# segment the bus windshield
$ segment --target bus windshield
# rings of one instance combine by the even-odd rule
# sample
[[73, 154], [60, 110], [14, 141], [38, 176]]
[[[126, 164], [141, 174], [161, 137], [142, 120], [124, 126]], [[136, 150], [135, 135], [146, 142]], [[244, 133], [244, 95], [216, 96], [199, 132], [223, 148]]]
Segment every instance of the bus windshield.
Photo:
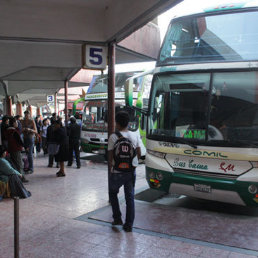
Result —
[[186, 142], [195, 142], [199, 144], [222, 144], [222, 142], [230, 146], [244, 146], [258, 141], [258, 71], [235, 72], [231, 72], [197, 73], [176, 74], [172, 73], [168, 74], [159, 74], [154, 77], [153, 88], [150, 110], [149, 137], [151, 137], [173, 141], [176, 139]]
[[258, 18], [258, 12], [253, 10], [248, 12], [242, 11], [242, 12], [222, 14], [216, 13], [212, 15], [208, 14], [196, 15], [174, 19], [169, 26], [166, 37], [161, 49], [159, 59], [157, 65], [166, 65], [186, 63], [221, 61], [237, 61], [258, 60], [258, 34], [256, 26], [256, 22]]
[[[97, 76], [94, 77], [87, 92], [88, 93], [107, 93], [108, 91], [108, 77], [105, 73], [105, 75], [101, 75]], [[118, 92], [123, 92], [125, 91], [124, 86], [125, 81], [130, 77], [140, 72], [123, 72], [115, 75], [115, 91]]]
[[107, 123], [105, 123], [105, 119], [107, 107], [107, 100], [97, 100], [93, 101], [86, 101], [85, 107], [84, 110], [84, 114], [82, 124], [82, 130], [89, 131], [103, 131], [103, 132], [107, 131]]
[[[107, 132], [108, 128], [108, 122], [107, 124], [108, 114], [108, 109], [107, 111], [108, 104], [108, 100], [106, 99], [104, 100], [98, 100], [86, 101], [83, 118], [82, 121], [82, 130], [85, 131], [106, 132]], [[116, 100], [115, 107], [115, 111], [116, 113], [120, 111], [125, 110], [129, 113], [130, 119], [129, 126], [128, 124], [128, 129], [132, 131], [136, 131], [138, 128], [138, 122], [136, 118], [134, 110], [131, 109], [127, 110], [125, 106], [125, 100]]]

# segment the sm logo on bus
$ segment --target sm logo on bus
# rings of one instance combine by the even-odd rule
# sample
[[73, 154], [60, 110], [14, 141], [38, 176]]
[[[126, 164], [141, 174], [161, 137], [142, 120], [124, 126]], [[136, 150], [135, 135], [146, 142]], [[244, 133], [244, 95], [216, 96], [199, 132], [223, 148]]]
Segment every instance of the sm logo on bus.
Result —
[[235, 171], [234, 167], [235, 169], [235, 166], [231, 164], [228, 164], [228, 165], [224, 162], [223, 161], [220, 165], [220, 168], [219, 169], [224, 171], [225, 173], [231, 171]]

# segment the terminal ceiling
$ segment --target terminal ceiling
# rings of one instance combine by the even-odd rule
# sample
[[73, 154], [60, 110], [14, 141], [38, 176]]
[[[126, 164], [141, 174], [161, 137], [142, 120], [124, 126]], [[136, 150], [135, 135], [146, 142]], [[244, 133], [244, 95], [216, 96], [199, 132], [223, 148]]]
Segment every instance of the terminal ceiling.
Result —
[[[0, 0], [0, 78], [7, 86], [7, 94], [11, 96], [19, 95], [21, 102], [27, 98], [36, 104], [43, 104], [42, 95], [47, 94], [52, 94], [64, 86], [64, 81], [70, 79], [82, 67], [83, 45], [88, 44], [107, 44], [113, 41], [118, 43], [166, 10], [177, 4], [180, 0], [67, 0], [28, 0], [24, 1], [16, 0]], [[123, 63], [153, 60], [153, 58], [121, 47], [117, 47], [116, 58], [116, 63]], [[0, 86], [0, 95], [5, 96], [6, 92]], [[77, 86], [76, 83], [69, 86]]]

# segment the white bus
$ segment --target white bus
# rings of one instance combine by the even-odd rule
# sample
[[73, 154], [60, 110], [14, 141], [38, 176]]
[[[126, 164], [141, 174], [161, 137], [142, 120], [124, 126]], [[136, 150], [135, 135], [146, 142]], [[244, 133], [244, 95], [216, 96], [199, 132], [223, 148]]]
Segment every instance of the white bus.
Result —
[[[84, 152], [89, 153], [103, 154], [107, 157], [108, 131], [108, 125], [107, 120], [108, 110], [107, 75], [100, 75], [98, 76], [94, 76], [85, 97], [85, 102], [84, 111], [82, 119], [81, 144], [81, 147]], [[115, 79], [115, 112], [122, 110], [126, 110], [130, 116], [129, 130], [139, 132], [138, 123], [134, 110], [130, 109], [126, 109], [125, 105], [125, 83], [128, 78], [136, 74], [138, 72], [122, 72], [116, 74]], [[147, 149], [145, 147], [142, 143], [141, 150], [144, 157]]]
[[146, 178], [150, 187], [173, 193], [205, 199], [250, 206], [258, 206], [258, 31], [256, 27], [258, 20], [258, 6], [252, 2], [224, 5], [220, 5], [205, 9], [200, 13], [179, 17], [172, 20], [170, 24], [159, 55], [152, 82], [151, 94], [149, 103], [147, 133]]

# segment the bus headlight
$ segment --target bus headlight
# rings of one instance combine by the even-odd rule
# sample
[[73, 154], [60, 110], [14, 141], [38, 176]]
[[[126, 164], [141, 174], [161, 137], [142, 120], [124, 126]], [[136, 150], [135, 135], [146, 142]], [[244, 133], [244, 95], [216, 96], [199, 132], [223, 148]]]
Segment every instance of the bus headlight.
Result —
[[163, 174], [159, 172], [156, 174], [156, 178], [160, 181], [164, 180], [163, 179]]
[[248, 188], [249, 193], [254, 194], [258, 193], [257, 192], [257, 187], [254, 185], [250, 185]]
[[148, 153], [157, 157], [164, 159], [166, 154], [161, 152], [149, 150], [147, 150], [147, 154]]

